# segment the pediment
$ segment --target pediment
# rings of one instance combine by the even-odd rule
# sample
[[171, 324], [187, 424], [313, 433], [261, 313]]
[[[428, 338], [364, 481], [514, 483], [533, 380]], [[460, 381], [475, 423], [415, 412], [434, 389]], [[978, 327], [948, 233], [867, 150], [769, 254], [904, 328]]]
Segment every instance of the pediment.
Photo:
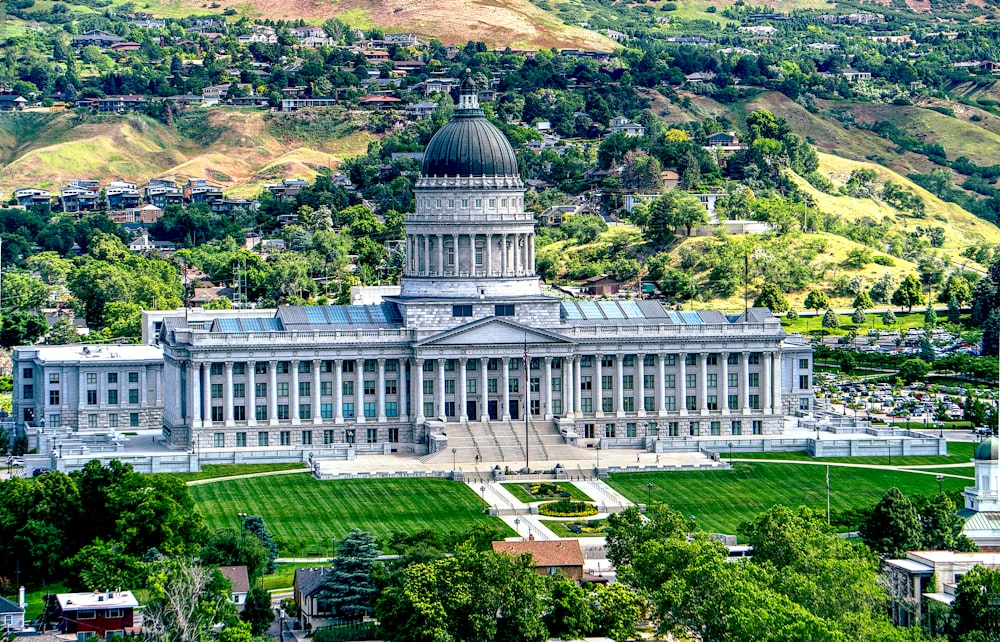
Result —
[[420, 346], [448, 345], [523, 345], [526, 341], [529, 345], [546, 344], [573, 344], [571, 340], [556, 333], [519, 324], [494, 317], [473, 322], [430, 337], [419, 343]]

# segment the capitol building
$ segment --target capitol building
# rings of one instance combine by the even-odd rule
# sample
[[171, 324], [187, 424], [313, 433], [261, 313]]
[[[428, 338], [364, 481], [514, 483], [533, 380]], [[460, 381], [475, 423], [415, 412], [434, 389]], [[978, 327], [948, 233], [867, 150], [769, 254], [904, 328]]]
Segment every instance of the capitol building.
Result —
[[[76, 430], [97, 429], [126, 425], [125, 416], [162, 423], [164, 441], [180, 449], [274, 450], [334, 457], [398, 453], [425, 456], [440, 452], [463, 461], [523, 461], [528, 448], [535, 459], [552, 461], [585, 456], [587, 447], [655, 449], [658, 439], [781, 434], [786, 414], [812, 411], [812, 351], [799, 335], [788, 335], [768, 309], [753, 308], [743, 313], [668, 310], [656, 300], [566, 300], [544, 295], [535, 268], [535, 221], [524, 208], [524, 188], [513, 147], [480, 109], [474, 86], [467, 80], [453, 118], [429, 142], [415, 189], [416, 210], [406, 220], [406, 262], [399, 293], [373, 305], [280, 307], [276, 310], [167, 315], [159, 330], [160, 362], [141, 369], [142, 394], [116, 393], [110, 405], [108, 375], [88, 377], [86, 361], [46, 364], [45, 347], [22, 348], [15, 355], [15, 376], [23, 387], [27, 364], [38, 373], [31, 399], [15, 393], [16, 418], [26, 421], [59, 412], [59, 426]], [[72, 389], [56, 396], [57, 408], [44, 407], [52, 398], [46, 369], [58, 366]], [[108, 359], [101, 367], [120, 368], [113, 387], [127, 388], [133, 366]], [[130, 412], [126, 399], [142, 407], [163, 404], [154, 411]]]

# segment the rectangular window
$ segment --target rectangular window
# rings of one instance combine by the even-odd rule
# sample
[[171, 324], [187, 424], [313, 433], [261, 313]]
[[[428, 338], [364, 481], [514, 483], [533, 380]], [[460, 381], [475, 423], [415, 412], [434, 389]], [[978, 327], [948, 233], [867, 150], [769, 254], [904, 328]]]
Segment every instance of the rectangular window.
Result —
[[291, 442], [290, 431], [279, 431], [279, 442], [281, 446], [290, 446]]
[[738, 387], [739, 379], [739, 373], [727, 373], [727, 384], [730, 389], [735, 389]]
[[246, 362], [237, 362], [233, 364], [232, 372], [236, 375], [245, 375], [246, 371]]
[[[96, 385], [97, 381], [97, 377], [96, 373], [86, 373], [86, 383], [92, 385]], [[31, 379], [31, 373], [34, 371], [30, 369], [25, 369], [24, 378]]]
[[321, 381], [320, 386], [320, 392], [321, 396], [329, 396], [333, 394], [333, 381]]
[[759, 373], [753, 372], [748, 374], [749, 387], [759, 387], [759, 377], [760, 377]]
[[210, 375], [223, 375], [223, 363], [210, 363]]
[[118, 414], [110, 414], [108, 417], [108, 426], [113, 429], [118, 427]]
[[445, 394], [451, 395], [455, 395], [455, 379], [446, 379], [445, 382]]
[[96, 618], [96, 611], [92, 610], [81, 610], [77, 612], [77, 620], [91, 620]]
[[310, 382], [304, 381], [299, 381], [299, 397], [311, 397], [311, 386]]
[[760, 362], [760, 353], [749, 353], [748, 364], [750, 365], [758, 365]]
[[710, 436], [721, 436], [721, 423], [717, 421], [710, 422]]
[[355, 370], [355, 364], [354, 360], [345, 360], [342, 364], [342, 369], [341, 367], [343, 373], [353, 373]]
[[262, 398], [267, 396], [267, 383], [255, 383], [255, 398]]
[[139, 404], [139, 390], [135, 388], [128, 389], [128, 404]]
[[637, 435], [637, 423], [626, 423], [626, 438], [635, 438]]
[[679, 422], [668, 422], [668, 437], [674, 437], [678, 436], [679, 428]]
[[673, 354], [664, 355], [664, 365], [669, 367], [676, 366], [676, 361], [677, 355]]
[[511, 378], [509, 381], [509, 392], [515, 393], [519, 391], [519, 379], [515, 378]]
[[88, 428], [93, 429], [97, 428], [97, 414], [88, 414]]
[[246, 407], [243, 405], [234, 405], [233, 410], [233, 416], [235, 421], [246, 421]]
[[584, 439], [593, 439], [595, 436], [595, 425], [590, 423], [584, 424]]
[[118, 390], [107, 390], [107, 401], [108, 405], [118, 405]]
[[718, 395], [706, 395], [706, 403], [708, 410], [718, 410]]
[[477, 379], [471, 378], [466, 380], [466, 392], [472, 394], [477, 393]]
[[529, 379], [529, 388], [530, 392], [536, 393], [540, 392], [540, 379], [537, 377], [533, 377]]
[[255, 405], [255, 419], [258, 421], [263, 421], [268, 419], [267, 412], [267, 405]]
[[625, 412], [634, 412], [635, 408], [634, 400], [635, 401], [634, 397], [624, 397], [622, 401], [623, 403], [623, 408]]
[[289, 362], [285, 361], [277, 361], [276, 374], [288, 374], [290, 369]]
[[471, 317], [473, 314], [473, 305], [453, 305], [453, 317]]
[[669, 411], [677, 411], [676, 396], [668, 396], [665, 398], [666, 410]]
[[634, 367], [635, 361], [634, 355], [624, 355], [622, 358], [623, 363], [623, 367]]
[[738, 410], [738, 395], [734, 394], [730, 394], [727, 398], [727, 407], [731, 410]]
[[561, 377], [555, 377], [551, 379], [551, 387], [553, 392], [562, 392], [561, 381]]
[[399, 443], [399, 428], [388, 428], [388, 443]]
[[34, 395], [33, 394], [33, 384], [25, 384], [22, 388], [22, 397], [25, 399], [33, 399]]
[[689, 353], [685, 357], [685, 365], [690, 366], [697, 365], [697, 355]]
[[487, 389], [488, 393], [492, 393], [494, 394], [498, 392], [498, 379], [492, 378], [487, 380]]
[[342, 381], [342, 394], [345, 396], [353, 396], [354, 392], [354, 381]]
[[305, 430], [301, 432], [301, 439], [302, 445], [306, 446], [308, 445], [312, 445], [313, 441], [313, 434], [311, 430]]
[[87, 405], [97, 405], [97, 390], [87, 390], [86, 394], [87, 398]]
[[686, 398], [686, 403], [685, 408], [690, 411], [697, 409], [697, 399], [695, 395], [688, 395]]
[[300, 361], [298, 365], [298, 373], [305, 373], [307, 374], [312, 372], [312, 366], [311, 361]]
[[715, 373], [709, 373], [706, 375], [707, 381], [707, 388], [718, 388], [718, 375]]
[[602, 411], [607, 413], [613, 411], [613, 398], [607, 397], [603, 397], [601, 401], [602, 401]]
[[601, 364], [602, 368], [609, 368], [614, 366], [614, 361], [613, 357], [608, 355], [604, 355], [601, 359]]
[[424, 380], [423, 383], [423, 395], [434, 395], [434, 380]]
[[552, 405], [552, 411], [555, 416], [560, 416], [562, 413], [562, 399], [553, 399], [551, 403]]
[[495, 316], [515, 316], [515, 306], [512, 304], [495, 304]]
[[237, 432], [235, 436], [236, 440], [235, 447], [247, 447], [247, 432]]
[[456, 405], [454, 401], [446, 401], [444, 404], [444, 413], [446, 417], [452, 417], [456, 416]]
[[742, 425], [740, 420], [733, 420], [731, 423], [731, 435], [742, 435]]
[[644, 374], [643, 379], [643, 386], [644, 390], [653, 390], [655, 387], [655, 376], [653, 375]]
[[799, 388], [804, 390], [810, 388], [810, 379], [809, 375], [799, 375]]
[[[129, 427], [139, 427], [139, 413], [130, 413], [129, 418]], [[58, 417], [58, 415], [50, 415], [53, 417]]]
[[372, 444], [373, 443], [377, 443], [377, 428], [366, 428], [366, 443]]
[[758, 420], [752, 420], [752, 434], [757, 435], [762, 435], [762, 421]]
[[257, 434], [257, 445], [260, 447], [265, 447], [269, 445], [269, 433], [264, 431], [259, 431]]
[[390, 418], [398, 417], [398, 406], [397, 402], [388, 401], [385, 403], [386, 409], [386, 416]]
[[345, 443], [352, 444], [356, 443], [356, 433], [355, 429], [345, 429]]
[[750, 408], [755, 410], [760, 409], [760, 396], [753, 394], [748, 396], [748, 403]]
[[267, 370], [268, 364], [264, 362], [256, 362], [254, 366], [254, 373], [258, 375], [267, 374]]
[[60, 373], [50, 373], [49, 376], [49, 383], [52, 384], [56, 384], [60, 383]]
[[736, 353], [729, 353], [727, 359], [727, 365], [739, 365], [739, 355]]
[[806, 411], [810, 410], [810, 402], [808, 397], [800, 397], [799, 400], [799, 409]]
[[593, 367], [594, 360], [592, 355], [582, 355], [580, 361], [580, 366], [586, 368]]
[[697, 374], [686, 374], [685, 379], [685, 383], [688, 390], [692, 390], [697, 388]]
[[424, 415], [427, 417], [433, 417], [435, 414], [434, 402], [424, 402], [423, 406], [424, 410]]
[[137, 372], [130, 372], [127, 374], [128, 378], [128, 383], [138, 383], [139, 381], [139, 373]]
[[233, 398], [245, 398], [245, 383], [233, 383]]
[[655, 398], [651, 396], [647, 396], [643, 398], [643, 408], [645, 412], [650, 412], [655, 410]]
[[210, 384], [210, 398], [215, 399], [221, 399], [223, 396], [223, 384]]
[[225, 433], [217, 432], [213, 434], [213, 448], [225, 448]]
[[354, 418], [355, 414], [355, 408], [354, 403], [350, 402], [345, 402], [342, 404], [343, 416], [345, 418]]
[[310, 403], [306, 403], [302, 404], [299, 404], [299, 415], [300, 419], [307, 420], [312, 418], [311, 412], [311, 408], [312, 408]]
[[117, 384], [118, 382], [118, 373], [113, 372], [107, 374], [107, 383], [110, 384]]
[[799, 359], [799, 368], [802, 369], [808, 369], [809, 367], [809, 362], [808, 358], [802, 358], [804, 359]]
[[277, 418], [280, 420], [285, 420], [289, 419], [289, 406], [286, 404], [278, 404], [277, 407]]
[[363, 405], [363, 410], [365, 418], [376, 418], [376, 406], [375, 402], [365, 402]]
[[335, 430], [323, 430], [323, 445], [329, 445], [335, 443]]
[[707, 357], [706, 365], [718, 365], [718, 354], [714, 353], [710, 353]]
[[615, 423], [606, 423], [605, 426], [604, 437], [611, 438], [615, 437]]
[[444, 368], [445, 372], [453, 372], [456, 370], [457, 360], [451, 359], [446, 359], [444, 363]]
[[210, 413], [212, 422], [219, 422], [224, 420], [224, 415], [222, 406], [212, 406]]
[[659, 432], [659, 428], [657, 422], [647, 422], [645, 425], [646, 435], [650, 437], [657, 437]]
[[592, 377], [588, 375], [585, 376], [581, 375], [580, 380], [580, 386], [581, 390], [589, 391], [592, 390]]
[[60, 390], [49, 390], [49, 405], [59, 405], [60, 401]]
[[665, 384], [665, 388], [672, 389], [676, 387], [676, 374], [666, 374], [664, 377]]
[[289, 382], [277, 382], [277, 397], [285, 397], [289, 396]]
[[368, 359], [363, 361], [363, 368], [364, 372], [375, 372], [377, 367], [377, 361], [373, 359]]
[[601, 386], [602, 390], [612, 390], [613, 386], [613, 376], [609, 375], [602, 375], [602, 384]]
[[331, 419], [333, 416], [333, 403], [323, 403], [320, 407], [322, 419]]
[[700, 436], [700, 422], [694, 421], [689, 424], [689, 432], [690, 436]]
[[593, 412], [593, 400], [589, 397], [585, 397], [580, 400], [581, 411], [585, 413], [589, 413]]
[[623, 375], [622, 380], [623, 381], [622, 385], [623, 389], [628, 390], [632, 390], [634, 387], [634, 375]]
[[396, 379], [385, 380], [385, 395], [396, 395], [398, 390], [398, 384]]
[[648, 367], [655, 366], [655, 355], [650, 354], [646, 354], [643, 358], [643, 366]]

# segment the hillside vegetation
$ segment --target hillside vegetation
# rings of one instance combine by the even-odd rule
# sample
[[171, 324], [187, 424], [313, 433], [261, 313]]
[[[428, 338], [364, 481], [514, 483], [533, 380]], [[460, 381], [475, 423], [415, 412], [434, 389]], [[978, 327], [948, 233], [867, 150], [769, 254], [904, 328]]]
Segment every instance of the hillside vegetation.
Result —
[[[29, 112], [0, 116], [0, 163], [6, 167], [0, 172], [0, 189], [7, 193], [19, 186], [32, 186], [57, 189], [69, 178], [82, 177], [103, 180], [124, 180], [141, 183], [153, 177], [170, 176], [182, 181], [188, 177], [204, 177], [221, 185], [227, 194], [238, 196], [257, 195], [263, 184], [289, 177], [312, 179], [320, 168], [335, 168], [344, 159], [364, 152], [372, 135], [356, 129], [344, 114], [314, 114], [299, 127], [276, 121], [258, 110], [193, 110], [180, 117], [173, 128], [140, 115], [80, 115], [68, 112], [45, 113]], [[327, 120], [335, 120], [335, 127], [319, 128]]]

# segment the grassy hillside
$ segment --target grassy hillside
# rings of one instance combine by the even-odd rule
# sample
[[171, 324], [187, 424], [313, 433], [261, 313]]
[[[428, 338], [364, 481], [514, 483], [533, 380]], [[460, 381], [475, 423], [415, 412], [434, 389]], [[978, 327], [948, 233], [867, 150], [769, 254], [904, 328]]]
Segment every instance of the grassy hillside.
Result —
[[[154, 177], [171, 176], [181, 181], [189, 177], [205, 177], [220, 184], [227, 193], [239, 196], [256, 195], [263, 184], [288, 177], [313, 178], [321, 167], [335, 168], [342, 159], [364, 152], [372, 136], [356, 129], [341, 113], [317, 118], [304, 127], [293, 127], [284, 117], [273, 119], [259, 110], [207, 109], [187, 112], [171, 128], [142, 116], [81, 116], [70, 113], [26, 113], [0, 116], [0, 167], [0, 190], [7, 192], [22, 185], [57, 188], [70, 177], [85, 177], [103, 180], [122, 179], [141, 182]], [[318, 123], [335, 123], [316, 134]]]

